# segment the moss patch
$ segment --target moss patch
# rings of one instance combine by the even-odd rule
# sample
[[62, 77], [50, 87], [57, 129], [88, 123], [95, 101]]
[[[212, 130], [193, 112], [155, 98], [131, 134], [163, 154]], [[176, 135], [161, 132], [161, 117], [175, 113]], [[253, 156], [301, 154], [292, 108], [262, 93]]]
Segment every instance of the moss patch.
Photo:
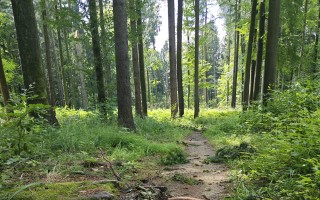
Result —
[[0, 193], [0, 199], [29, 200], [42, 200], [53, 199], [51, 200], [57, 199], [66, 200], [79, 198], [83, 198], [89, 195], [95, 194], [96, 192], [100, 192], [107, 191], [107, 192], [115, 195], [118, 194], [118, 190], [113, 183], [107, 183], [95, 184], [89, 181], [83, 182], [76, 182], [54, 183], [38, 183], [30, 184], [24, 187], [7, 190]]

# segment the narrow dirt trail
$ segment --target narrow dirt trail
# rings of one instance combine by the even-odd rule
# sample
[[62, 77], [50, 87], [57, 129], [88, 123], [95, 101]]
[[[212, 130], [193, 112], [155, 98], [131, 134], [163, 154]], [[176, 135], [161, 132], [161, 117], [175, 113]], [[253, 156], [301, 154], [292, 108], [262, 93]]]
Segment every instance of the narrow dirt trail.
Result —
[[[215, 152], [212, 147], [209, 143], [207, 139], [199, 132], [195, 132], [190, 136], [189, 136], [185, 142], [186, 146], [186, 152], [188, 156], [189, 163], [183, 164], [175, 165], [169, 168], [164, 168], [161, 175], [165, 181], [163, 184], [168, 188], [169, 200], [182, 200], [195, 199], [216, 200], [223, 199], [227, 195], [228, 179], [228, 168], [223, 164], [205, 164], [204, 161], [207, 157], [215, 155]], [[171, 178], [178, 174], [191, 180], [195, 180], [198, 184], [189, 184], [178, 181], [173, 181]]]

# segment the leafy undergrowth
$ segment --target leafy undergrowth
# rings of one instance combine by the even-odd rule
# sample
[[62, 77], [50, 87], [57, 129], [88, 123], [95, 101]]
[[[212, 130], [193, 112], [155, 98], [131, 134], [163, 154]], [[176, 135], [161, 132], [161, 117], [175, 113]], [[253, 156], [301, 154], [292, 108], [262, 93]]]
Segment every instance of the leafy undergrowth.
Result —
[[[220, 148], [217, 155], [208, 160], [208, 162], [222, 162], [227, 161], [230, 165], [232, 169], [232, 180], [234, 193], [231, 199], [320, 199], [320, 127], [319, 90], [308, 86], [304, 87], [297, 85], [284, 92], [275, 91], [272, 96], [272, 100], [263, 112], [259, 107], [243, 113], [237, 112], [224, 112], [212, 113], [201, 117], [196, 121], [207, 126], [205, 134], [210, 140], [214, 144]], [[250, 150], [243, 151], [241, 147], [244, 144], [249, 145]]]
[[[0, 199], [6, 199], [18, 191], [24, 189], [12, 199], [68, 199], [79, 195], [80, 191], [66, 188], [62, 189], [63, 184], [77, 185], [86, 181], [91, 181], [116, 178], [108, 166], [107, 160], [111, 162], [119, 175], [125, 182], [135, 178], [144, 168], [144, 162], [158, 164], [174, 164], [186, 161], [183, 146], [178, 143], [193, 131], [189, 129], [192, 124], [188, 122], [188, 118], [175, 120], [170, 120], [170, 110], [157, 110], [149, 112], [149, 117], [142, 119], [136, 117], [137, 132], [131, 132], [119, 127], [114, 122], [105, 123], [100, 120], [98, 114], [81, 110], [63, 109], [57, 109], [57, 114], [61, 127], [59, 128], [49, 127], [25, 115], [14, 116], [9, 120], [5, 118], [2, 122], [0, 132], [1, 137], [0, 142]], [[49, 188], [55, 188], [55, 192], [51, 192]], [[44, 194], [55, 195], [55, 198]], [[115, 193], [117, 190], [107, 190]], [[24, 190], [25, 186], [32, 186]]]

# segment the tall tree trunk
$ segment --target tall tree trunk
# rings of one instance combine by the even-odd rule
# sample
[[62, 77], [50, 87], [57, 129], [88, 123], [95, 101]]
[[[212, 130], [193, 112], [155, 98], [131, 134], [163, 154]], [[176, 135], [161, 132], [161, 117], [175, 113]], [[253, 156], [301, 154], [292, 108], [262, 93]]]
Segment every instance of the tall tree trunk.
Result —
[[[70, 78], [71, 76], [69, 72], [69, 71], [64, 68], [63, 67], [63, 72], [65, 80], [65, 85], [66, 95], [65, 97], [66, 101], [66, 105], [71, 106], [72, 102], [71, 104], [69, 90], [71, 90], [70, 82]], [[66, 53], [66, 58], [64, 62], [64, 66], [67, 66], [71, 64], [70, 53], [69, 47], [69, 43], [67, 33], [67, 31], [64, 27], [63, 32], [64, 42]]]
[[253, 99], [254, 83], [254, 78], [256, 70], [256, 60], [252, 60], [251, 69], [250, 80], [250, 84], [251, 88], [250, 86], [249, 97], [250, 102], [251, 104]]
[[1, 55], [1, 50], [0, 52], [0, 82], [1, 90], [3, 97], [4, 102], [4, 106], [7, 106], [9, 104], [10, 96], [7, 83], [5, 75], [4, 68]]
[[166, 64], [165, 80], [165, 92], [166, 98], [165, 107], [168, 108], [168, 104], [169, 94], [169, 87], [168, 72], [169, 72]]
[[146, 71], [146, 75], [147, 83], [148, 96], [147, 100], [149, 103], [150, 106], [151, 104], [151, 95], [150, 84], [150, 80], [149, 71], [147, 67]]
[[[12, 8], [14, 16], [14, 20], [16, 28], [17, 38], [23, 75], [24, 83], [25, 88], [28, 89], [32, 84], [33, 88], [31, 90], [34, 98], [28, 98], [27, 101], [28, 104], [39, 104], [48, 105], [48, 101], [46, 91], [46, 85], [45, 74], [42, 66], [41, 65], [41, 57], [40, 46], [37, 27], [34, 9], [33, 2], [32, 0], [26, 0], [22, 1], [18, 0], [11, 0], [12, 4]], [[51, 124], [58, 124], [55, 114], [54, 109], [49, 109], [47, 115], [46, 113], [44, 117], [48, 119]], [[30, 114], [34, 117], [40, 117], [41, 114], [36, 112]]]
[[[241, 41], [240, 43], [241, 51], [241, 57], [242, 57], [241, 61], [241, 65], [244, 66], [245, 60], [245, 56], [244, 56], [246, 51], [245, 48], [246, 48], [245, 39], [245, 35], [243, 34], [242, 33], [240, 37]], [[244, 67], [242, 67], [241, 74], [241, 84], [242, 88], [241, 101], [243, 104], [244, 100], [244, 76], [245, 78], [244, 71], [245, 71]]]
[[195, 5], [194, 9], [195, 13], [195, 65], [194, 82], [195, 86], [194, 87], [194, 118], [197, 118], [199, 115], [200, 108], [199, 107], [199, 0], [195, 0]]
[[255, 73], [254, 89], [253, 96], [253, 100], [256, 101], [258, 100], [260, 89], [261, 71], [262, 67], [263, 53], [264, 40], [265, 28], [265, 1], [263, 0], [260, 4], [259, 23], [259, 31], [258, 44], [257, 61]]
[[[77, 61], [77, 65], [79, 69], [80, 90], [81, 98], [81, 108], [83, 109], [87, 109], [88, 107], [88, 97], [86, 88], [85, 84], [84, 71], [82, 61], [83, 63], [83, 55], [84, 57], [83, 48], [81, 42], [82, 41], [77, 41], [77, 42], [75, 45], [75, 53], [77, 57], [76, 59]], [[77, 31], [78, 35], [75, 37], [77, 38], [81, 38], [81, 30]]]
[[69, 79], [70, 77], [70, 82], [71, 98], [71, 105], [72, 105], [74, 109], [78, 109], [79, 108], [78, 99], [79, 101], [78, 95], [79, 91], [78, 90], [78, 73], [79, 72], [75, 71], [71, 74], [70, 73]]
[[306, 0], [305, 0], [304, 11], [303, 29], [302, 36], [301, 50], [300, 54], [301, 62], [298, 69], [298, 77], [300, 77], [302, 68], [302, 64], [303, 65], [305, 60], [304, 59], [305, 42], [306, 29], [307, 23], [307, 18], [308, 6], [308, 2], [310, 1]]
[[45, 0], [41, 0], [40, 4], [41, 4], [42, 15], [43, 25], [43, 30], [45, 46], [46, 63], [48, 79], [49, 91], [48, 99], [51, 106], [55, 106], [56, 101], [56, 97], [54, 83], [54, 79], [52, 69], [52, 63], [51, 48], [51, 44], [49, 36], [47, 21], [48, 21], [47, 16], [46, 2]]
[[[228, 75], [229, 73], [231, 61], [231, 38], [229, 35], [228, 40], [228, 45], [227, 49], [228, 47], [227, 63], [227, 73]], [[226, 78], [227, 79], [226, 90], [226, 104], [228, 107], [229, 103], [229, 93], [230, 95], [229, 89], [230, 85], [229, 84], [229, 78], [227, 74]]]
[[[187, 72], [188, 76], [188, 82], [187, 91], [187, 95], [188, 109], [190, 109], [191, 103], [190, 104], [191, 89], [190, 73], [190, 69], [188, 68]], [[189, 46], [190, 44], [190, 37], [188, 33], [187, 35], [187, 42]], [[189, 62], [189, 59], [188, 60]]]
[[178, 0], [178, 13], [177, 32], [177, 72], [178, 86], [178, 90], [179, 108], [179, 115], [181, 118], [184, 114], [184, 101], [183, 88], [183, 84], [182, 79], [183, 81], [182, 72], [182, 29], [183, 11], [183, 0]]
[[130, 16], [131, 36], [132, 55], [133, 73], [134, 80], [135, 96], [135, 108], [136, 114], [140, 116], [141, 117], [143, 116], [142, 112], [141, 97], [140, 76], [139, 63], [139, 59], [137, 41], [138, 37], [137, 36], [137, 27], [135, 14], [136, 10], [135, 0], [131, 0], [129, 1], [130, 7]]
[[278, 37], [280, 21], [280, 1], [276, 0], [269, 0], [269, 9], [268, 30], [267, 37], [266, 50], [265, 67], [264, 76], [263, 95], [263, 104], [266, 105], [267, 103], [267, 99], [269, 99], [271, 90], [275, 88], [274, 87], [276, 79], [276, 67], [277, 57], [278, 41]]
[[170, 0], [168, 0], [168, 15], [169, 35], [169, 45], [170, 75], [170, 79], [171, 109], [171, 117], [175, 119], [178, 110], [177, 97], [177, 70], [176, 65], [175, 38], [175, 15], [174, 10], [175, 12], [174, 5], [174, 1]]
[[143, 37], [142, 18], [142, 14], [141, 12], [143, 4], [142, 0], [137, 0], [136, 8], [137, 10], [138, 17], [137, 24], [139, 39], [138, 47], [139, 53], [139, 58], [140, 76], [141, 91], [142, 103], [142, 110], [143, 116], [147, 116], [147, 95], [146, 86], [145, 75], [144, 56]]
[[132, 112], [131, 98], [130, 75], [129, 63], [128, 48], [128, 44], [127, 21], [126, 4], [126, 0], [117, 0], [113, 2], [113, 15], [114, 19], [115, 47], [116, 64], [117, 88], [118, 113], [118, 124], [127, 128], [131, 130], [135, 129]]
[[92, 39], [92, 45], [94, 57], [95, 66], [96, 78], [98, 94], [98, 101], [100, 110], [102, 114], [106, 114], [105, 101], [106, 101], [105, 92], [104, 82], [103, 75], [102, 60], [100, 44], [100, 39], [98, 31], [98, 21], [97, 17], [96, 4], [95, 0], [89, 0], [90, 23], [90, 24]]
[[257, 0], [252, 0], [251, 20], [250, 24], [250, 28], [248, 44], [247, 53], [246, 63], [245, 72], [244, 94], [243, 105], [243, 110], [246, 110], [249, 105], [249, 101], [250, 85], [250, 69], [252, 54], [252, 50], [254, 38], [255, 26], [255, 21], [257, 10]]
[[[68, 96], [66, 86], [66, 79], [65, 74], [63, 68], [64, 70], [64, 62], [65, 62], [63, 53], [62, 44], [61, 29], [59, 28], [57, 28], [58, 42], [59, 53], [60, 59], [60, 65], [58, 65], [58, 72], [60, 76], [62, 83], [62, 92], [63, 96], [62, 99], [62, 103], [65, 107], [67, 104], [68, 100]], [[58, 4], [57, 0], [55, 1], [55, 5], [56, 21], [58, 22], [60, 20], [58, 16]]]
[[111, 68], [109, 63], [107, 59], [108, 50], [107, 49], [107, 43], [106, 39], [107, 35], [105, 25], [105, 21], [103, 7], [103, 0], [99, 0], [99, 12], [100, 22], [101, 34], [102, 54], [103, 52], [102, 60], [103, 66], [106, 66], [106, 83], [108, 84], [107, 88], [107, 97], [110, 98], [112, 93], [108, 88], [110, 88], [109, 84], [111, 84], [111, 78], [112, 80], [111, 73]]
[[312, 70], [313, 78], [315, 79], [317, 75], [315, 74], [317, 74], [318, 58], [318, 46], [319, 42], [320, 26], [320, 0], [318, 0], [318, 21], [316, 35], [314, 49], [314, 57], [312, 66]]
[[238, 30], [238, 24], [240, 9], [239, 10], [241, 1], [239, 0], [239, 4], [238, 5], [238, 0], [236, 0], [235, 11], [235, 28], [234, 45], [235, 43], [234, 50], [234, 64], [233, 75], [232, 94], [231, 107], [234, 108], [236, 107], [236, 99], [237, 89], [238, 71], [239, 51], [240, 37], [239, 39], [240, 34]]
[[[204, 45], [204, 57], [206, 62], [209, 63], [208, 49], [208, 45], [206, 42]], [[208, 5], [206, 0], [205, 2], [205, 26], [207, 26], [208, 12]], [[207, 86], [203, 89], [205, 89], [205, 103], [207, 107], [208, 105], [208, 100], [209, 102], [208, 95], [208, 88]], [[209, 78], [209, 70], [205, 72], [205, 82], [206, 86], [209, 81], [208, 76]], [[206, 30], [205, 32], [205, 38], [209, 37], [206, 34]]]

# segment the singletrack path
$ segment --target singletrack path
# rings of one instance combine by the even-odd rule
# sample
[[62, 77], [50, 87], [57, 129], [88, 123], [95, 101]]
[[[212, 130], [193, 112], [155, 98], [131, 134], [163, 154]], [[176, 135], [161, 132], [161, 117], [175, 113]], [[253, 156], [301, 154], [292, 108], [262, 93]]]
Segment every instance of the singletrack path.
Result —
[[[216, 155], [212, 147], [209, 143], [207, 139], [199, 132], [195, 132], [187, 138], [185, 142], [186, 146], [186, 152], [188, 156], [189, 163], [176, 165], [166, 168], [162, 171], [161, 176], [166, 180], [163, 184], [168, 188], [169, 200], [193, 200], [191, 199], [217, 200], [222, 199], [227, 196], [228, 182], [228, 168], [223, 164], [214, 164], [216, 163], [205, 164], [204, 161], [207, 157]], [[197, 184], [191, 184], [183, 183], [183, 181], [172, 181], [172, 177], [177, 176], [177, 174], [192, 180], [196, 180]]]

